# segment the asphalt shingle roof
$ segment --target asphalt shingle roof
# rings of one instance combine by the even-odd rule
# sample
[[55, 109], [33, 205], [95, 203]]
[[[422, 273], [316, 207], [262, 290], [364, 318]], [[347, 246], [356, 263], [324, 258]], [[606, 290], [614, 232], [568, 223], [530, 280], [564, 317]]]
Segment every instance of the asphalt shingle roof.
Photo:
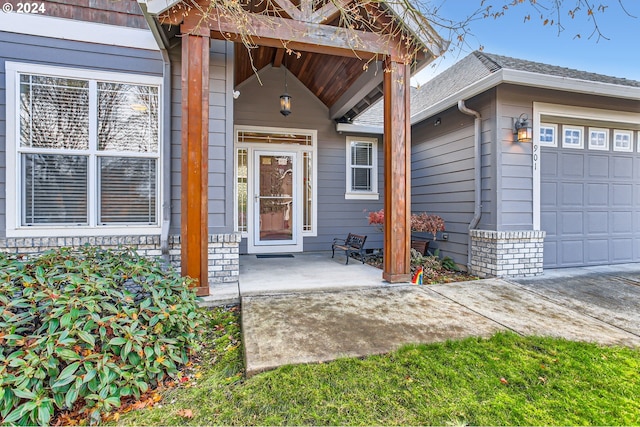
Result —
[[[475, 51], [412, 92], [411, 97], [411, 116], [415, 115], [451, 95], [502, 69], [522, 71], [557, 77], [634, 87], [640, 87], [640, 81], [610, 76], [520, 59], [483, 52]], [[354, 123], [370, 126], [382, 126], [383, 108], [382, 99], [356, 118]]]

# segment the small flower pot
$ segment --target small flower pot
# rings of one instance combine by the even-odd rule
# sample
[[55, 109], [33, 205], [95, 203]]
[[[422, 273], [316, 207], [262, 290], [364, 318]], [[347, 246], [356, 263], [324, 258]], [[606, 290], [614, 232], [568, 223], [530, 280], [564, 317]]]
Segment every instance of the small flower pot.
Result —
[[417, 251], [422, 255], [426, 255], [429, 247], [429, 241], [427, 240], [412, 240], [411, 243], [411, 248], [416, 250]]

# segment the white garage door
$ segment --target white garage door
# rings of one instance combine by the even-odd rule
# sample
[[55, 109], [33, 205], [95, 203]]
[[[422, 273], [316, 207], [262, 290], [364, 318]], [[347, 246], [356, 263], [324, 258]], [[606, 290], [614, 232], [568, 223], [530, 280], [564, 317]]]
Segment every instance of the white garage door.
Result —
[[[589, 128], [584, 128], [585, 134], [582, 141], [575, 138], [573, 147], [560, 142], [558, 147], [542, 147], [541, 168], [541, 227], [546, 233], [544, 245], [544, 268], [611, 264], [640, 261], [640, 154], [635, 149], [633, 132], [598, 129], [594, 135]], [[603, 141], [599, 139], [603, 133], [607, 133]], [[583, 129], [578, 127], [563, 127], [567, 129]], [[631, 138], [625, 143], [627, 134]]]

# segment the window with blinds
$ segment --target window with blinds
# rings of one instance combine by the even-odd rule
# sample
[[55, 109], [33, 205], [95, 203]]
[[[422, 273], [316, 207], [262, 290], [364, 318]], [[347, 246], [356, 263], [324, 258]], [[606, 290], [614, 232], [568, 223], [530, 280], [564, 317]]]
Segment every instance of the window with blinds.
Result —
[[347, 177], [346, 181], [347, 185], [345, 198], [362, 198], [375, 199], [378, 197], [377, 190], [377, 140], [372, 138], [365, 138], [347, 137]]
[[78, 225], [91, 226], [114, 225], [158, 225], [159, 91], [158, 86], [108, 82], [91, 79], [63, 78], [24, 73], [20, 74], [19, 107], [19, 136], [18, 153], [20, 176], [21, 226], [48, 225]]

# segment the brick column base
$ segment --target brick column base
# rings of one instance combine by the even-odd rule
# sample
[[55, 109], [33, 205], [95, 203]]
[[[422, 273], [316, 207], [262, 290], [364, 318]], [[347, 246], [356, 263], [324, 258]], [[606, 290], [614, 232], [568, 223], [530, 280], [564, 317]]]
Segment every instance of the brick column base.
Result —
[[546, 233], [542, 231], [504, 231], [470, 230], [471, 242], [471, 273], [480, 277], [510, 277], [535, 276], [543, 273], [543, 241]]

